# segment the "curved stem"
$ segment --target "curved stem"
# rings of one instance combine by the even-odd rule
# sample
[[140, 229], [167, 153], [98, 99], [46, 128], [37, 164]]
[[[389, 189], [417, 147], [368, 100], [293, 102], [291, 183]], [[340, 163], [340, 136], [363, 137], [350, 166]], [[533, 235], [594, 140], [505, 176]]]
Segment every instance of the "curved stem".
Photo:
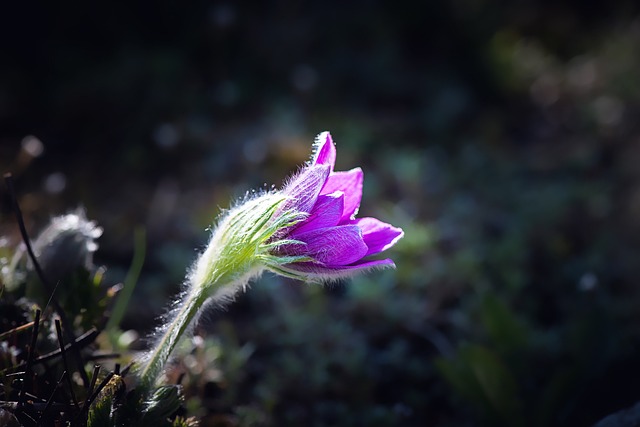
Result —
[[187, 329], [193, 320], [198, 311], [208, 297], [208, 293], [201, 287], [195, 286], [191, 290], [180, 303], [175, 315], [166, 328], [162, 336], [152, 350], [144, 366], [139, 375], [140, 380], [139, 387], [143, 394], [148, 394], [163, 372], [166, 363], [182, 335]]

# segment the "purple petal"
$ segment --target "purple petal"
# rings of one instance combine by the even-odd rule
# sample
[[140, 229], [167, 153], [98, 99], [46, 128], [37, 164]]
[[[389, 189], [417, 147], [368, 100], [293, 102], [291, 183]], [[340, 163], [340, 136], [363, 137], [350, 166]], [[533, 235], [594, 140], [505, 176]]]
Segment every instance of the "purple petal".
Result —
[[393, 260], [389, 258], [386, 259], [378, 260], [360, 261], [344, 268], [354, 270], [369, 269], [375, 267], [379, 267], [381, 268], [386, 267], [395, 268], [396, 266]]
[[330, 167], [327, 165], [316, 165], [305, 168], [284, 187], [283, 193], [289, 197], [283, 204], [279, 211], [294, 209], [300, 212], [310, 212], [314, 206], [321, 190], [326, 182], [330, 172]]
[[336, 149], [331, 136], [329, 132], [321, 132], [316, 138], [315, 143], [316, 149], [314, 159], [312, 164], [316, 165], [319, 164], [328, 165], [331, 167], [331, 171], [333, 171], [335, 165], [336, 157]]
[[393, 246], [404, 234], [403, 230], [378, 220], [379, 219], [368, 217], [356, 219], [353, 223], [362, 229], [363, 239], [369, 248], [366, 256], [379, 253]]
[[344, 203], [344, 194], [340, 192], [336, 192], [331, 194], [318, 196], [317, 201], [306, 219], [291, 232], [291, 237], [295, 239], [297, 235], [317, 229], [336, 226], [339, 222], [342, 215]]
[[361, 168], [356, 168], [345, 172], [337, 172], [330, 174], [320, 194], [328, 194], [338, 191], [344, 192], [344, 208], [341, 220], [345, 221], [353, 218], [357, 212], [359, 208], [362, 196], [363, 180], [363, 172]]
[[395, 268], [394, 262], [390, 259], [366, 261], [350, 265], [330, 267], [308, 262], [304, 262], [288, 264], [282, 267], [303, 275], [310, 279], [329, 280], [336, 280], [348, 277], [373, 268]]
[[306, 245], [295, 245], [297, 251], [301, 252], [300, 255], [308, 255], [320, 263], [330, 266], [338, 266], [350, 264], [361, 259], [366, 254], [368, 249], [363, 240], [361, 229], [355, 225], [340, 226], [317, 229], [304, 233], [296, 234], [295, 239], [306, 243]]

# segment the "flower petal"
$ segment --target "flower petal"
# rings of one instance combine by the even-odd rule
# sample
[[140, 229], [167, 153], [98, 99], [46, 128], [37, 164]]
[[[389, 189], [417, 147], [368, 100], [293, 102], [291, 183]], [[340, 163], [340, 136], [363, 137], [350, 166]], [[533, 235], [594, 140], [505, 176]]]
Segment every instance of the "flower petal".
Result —
[[368, 251], [367, 245], [364, 243], [361, 229], [355, 225], [347, 225], [317, 229], [304, 233], [296, 234], [295, 239], [305, 243], [307, 245], [296, 245], [296, 255], [308, 255], [320, 263], [330, 266], [340, 266], [353, 263], [361, 259]]
[[342, 215], [344, 204], [344, 194], [341, 192], [336, 192], [331, 194], [318, 196], [317, 200], [308, 217], [299, 225], [293, 229], [290, 235], [295, 240], [297, 235], [317, 229], [336, 226], [339, 222]]
[[283, 212], [292, 209], [302, 212], [309, 213], [315, 205], [320, 192], [326, 182], [330, 172], [330, 167], [327, 165], [313, 165], [305, 168], [284, 187], [283, 193], [289, 197], [283, 204], [279, 211]]
[[379, 253], [393, 246], [404, 234], [403, 230], [381, 221], [375, 218], [365, 217], [356, 220], [352, 223], [361, 228], [363, 235], [363, 239], [369, 248], [366, 256]]
[[308, 262], [302, 262], [283, 265], [278, 268], [289, 272], [295, 277], [301, 277], [306, 280], [317, 281], [333, 281], [349, 277], [362, 272], [376, 268], [395, 268], [394, 262], [390, 259], [384, 259], [382, 260], [375, 260], [356, 263], [351, 265], [330, 267]]
[[356, 215], [359, 208], [362, 196], [363, 180], [363, 173], [362, 169], [358, 167], [348, 171], [331, 173], [320, 193], [321, 194], [328, 194], [341, 190], [344, 194], [344, 208], [341, 220], [344, 221], [351, 219]]
[[315, 154], [312, 163], [314, 165], [320, 164], [329, 165], [332, 172], [335, 166], [336, 156], [336, 149], [331, 136], [329, 132], [322, 132], [316, 137], [315, 142]]

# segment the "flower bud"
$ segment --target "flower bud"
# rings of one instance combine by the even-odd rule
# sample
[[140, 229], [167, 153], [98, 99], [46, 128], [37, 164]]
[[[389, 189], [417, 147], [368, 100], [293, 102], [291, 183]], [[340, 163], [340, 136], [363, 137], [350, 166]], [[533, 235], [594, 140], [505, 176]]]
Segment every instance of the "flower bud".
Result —
[[[33, 243], [34, 254], [47, 280], [54, 284], [67, 278], [79, 269], [91, 270], [93, 266], [93, 255], [99, 246], [96, 241], [102, 234], [103, 230], [95, 222], [87, 219], [84, 209], [80, 208], [75, 212], [52, 218], [51, 222], [39, 235]], [[27, 264], [29, 272], [33, 270], [33, 266], [30, 260]]]
[[[93, 255], [99, 246], [96, 241], [102, 234], [103, 230], [95, 222], [87, 219], [84, 209], [78, 208], [75, 212], [55, 217], [49, 223], [32, 243], [33, 252], [42, 271], [47, 281], [55, 286], [59, 283], [71, 282], [74, 274], [79, 271], [90, 272], [93, 268]], [[26, 281], [28, 286], [28, 294], [37, 294], [43, 290], [33, 264], [27, 253], [25, 245], [21, 244], [14, 255], [11, 265], [4, 274], [9, 290], [13, 290]], [[48, 295], [43, 297], [45, 301], [50, 297]]]

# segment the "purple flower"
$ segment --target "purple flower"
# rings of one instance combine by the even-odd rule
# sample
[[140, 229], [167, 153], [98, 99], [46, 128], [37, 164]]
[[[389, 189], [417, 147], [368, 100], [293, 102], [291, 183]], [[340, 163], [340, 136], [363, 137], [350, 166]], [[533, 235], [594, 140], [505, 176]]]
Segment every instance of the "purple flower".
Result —
[[275, 248], [278, 256], [290, 257], [299, 261], [279, 265], [278, 272], [308, 279], [329, 280], [345, 277], [360, 271], [376, 267], [396, 267], [391, 259], [371, 260], [367, 258], [393, 246], [404, 234], [403, 230], [372, 217], [355, 218], [361, 202], [363, 182], [363, 171], [359, 168], [341, 172], [334, 172], [336, 150], [329, 132], [323, 132], [316, 139], [315, 154], [311, 162], [285, 186], [282, 192], [287, 198], [280, 211], [296, 211], [304, 214], [304, 219], [287, 229], [284, 234], [277, 237], [283, 241], [289, 242]]
[[316, 141], [314, 158], [281, 191], [264, 193], [246, 200], [223, 214], [213, 229], [209, 243], [190, 270], [185, 283], [186, 289], [175, 303], [172, 313], [157, 331], [159, 339], [154, 347], [140, 360], [139, 381], [138, 387], [144, 397], [148, 397], [156, 385], [173, 350], [204, 304], [210, 300], [221, 303], [228, 299], [267, 269], [283, 275], [309, 281], [332, 281], [370, 268], [395, 266], [391, 259], [372, 260], [368, 258], [393, 246], [404, 234], [402, 230], [373, 218], [356, 218], [362, 195], [363, 173], [359, 167], [345, 172], [334, 172], [336, 153], [330, 134], [326, 132], [319, 135]]

